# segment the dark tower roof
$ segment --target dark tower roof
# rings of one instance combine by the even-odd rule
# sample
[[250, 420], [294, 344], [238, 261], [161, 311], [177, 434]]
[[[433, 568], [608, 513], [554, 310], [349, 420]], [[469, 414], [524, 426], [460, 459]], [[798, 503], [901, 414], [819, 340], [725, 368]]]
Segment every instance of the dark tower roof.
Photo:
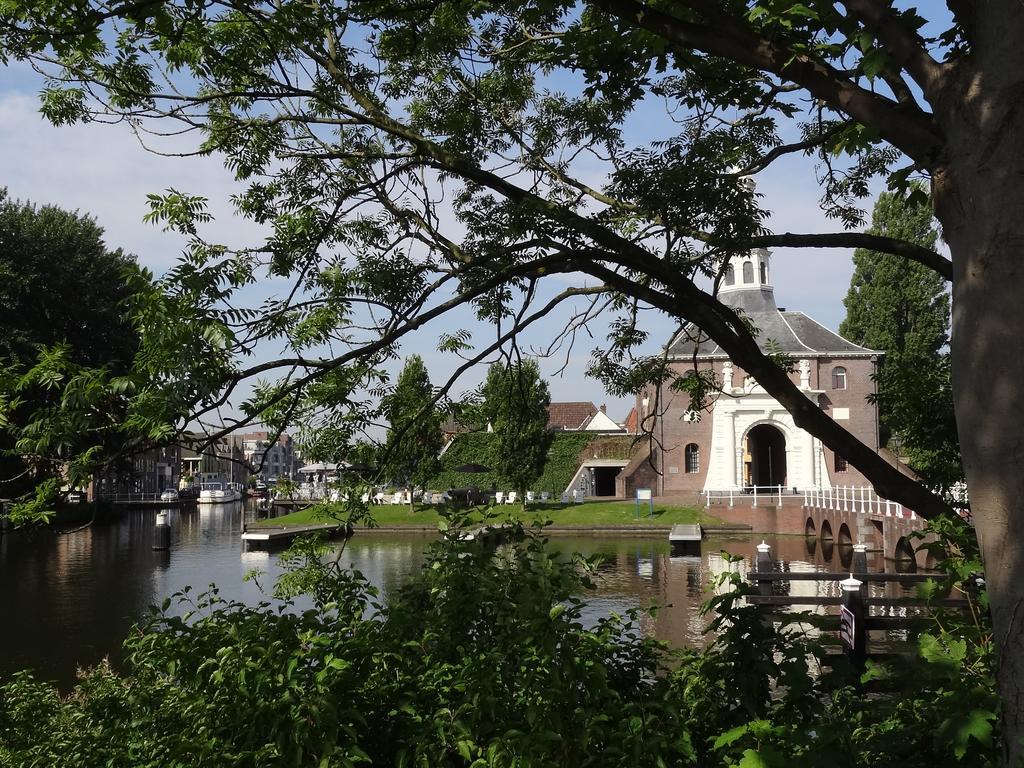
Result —
[[[731, 286], [727, 281], [719, 293], [719, 300], [745, 316], [758, 331], [756, 337], [762, 352], [779, 351], [788, 355], [805, 357], [828, 356], [866, 356], [883, 354], [878, 351], [859, 346], [845, 339], [802, 312], [781, 310], [776, 306], [773, 288], [768, 280], [769, 253], [759, 249], [743, 256], [733, 257], [728, 273], [733, 279]], [[668, 354], [673, 357], [693, 357], [696, 348], [698, 357], [728, 357], [724, 351], [692, 323], [669, 343]], [[744, 272], [743, 261], [753, 262]], [[744, 280], [752, 275], [753, 279]]]

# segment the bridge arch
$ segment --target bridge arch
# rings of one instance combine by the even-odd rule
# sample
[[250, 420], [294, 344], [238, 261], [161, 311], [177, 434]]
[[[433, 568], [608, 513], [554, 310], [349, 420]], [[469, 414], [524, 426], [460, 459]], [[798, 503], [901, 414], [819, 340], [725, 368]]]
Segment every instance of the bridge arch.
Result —
[[840, 525], [837, 537], [837, 543], [842, 547], [847, 547], [852, 546], [852, 535], [848, 526], [845, 522]]
[[809, 516], [806, 521], [805, 526], [805, 536], [812, 538], [816, 536], [817, 532], [816, 526], [813, 518]]
[[820, 538], [824, 541], [833, 541], [834, 536], [830, 522], [826, 519], [822, 521], [820, 529]]
[[907, 537], [901, 536], [896, 542], [893, 556], [895, 561], [897, 572], [901, 572], [905, 573], [917, 571], [916, 554], [913, 546]]
[[808, 556], [812, 558], [814, 557], [817, 551], [817, 547], [818, 541], [815, 536], [809, 536], [805, 538], [805, 545]]

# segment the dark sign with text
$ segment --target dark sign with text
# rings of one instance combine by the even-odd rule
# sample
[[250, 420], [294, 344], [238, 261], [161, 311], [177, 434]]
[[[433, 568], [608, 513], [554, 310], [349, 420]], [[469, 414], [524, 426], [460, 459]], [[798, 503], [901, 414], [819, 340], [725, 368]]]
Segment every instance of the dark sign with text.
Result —
[[841, 606], [839, 635], [844, 645], [848, 648], [853, 649], [854, 645], [855, 623], [855, 617], [852, 611], [846, 606]]

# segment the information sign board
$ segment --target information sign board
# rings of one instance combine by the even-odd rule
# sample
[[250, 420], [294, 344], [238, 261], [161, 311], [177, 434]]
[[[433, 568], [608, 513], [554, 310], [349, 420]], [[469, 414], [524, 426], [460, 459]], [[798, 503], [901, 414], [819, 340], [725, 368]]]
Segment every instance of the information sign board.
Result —
[[855, 625], [855, 617], [853, 612], [846, 606], [841, 606], [840, 617], [840, 627], [839, 632], [841, 640], [846, 647], [853, 649], [854, 645]]

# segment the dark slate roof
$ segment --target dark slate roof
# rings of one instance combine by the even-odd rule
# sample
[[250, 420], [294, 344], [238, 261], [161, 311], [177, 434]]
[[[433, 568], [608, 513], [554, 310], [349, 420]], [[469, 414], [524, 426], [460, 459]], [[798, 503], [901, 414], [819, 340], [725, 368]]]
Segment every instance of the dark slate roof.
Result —
[[[761, 350], [767, 352], [769, 339], [775, 342], [777, 351], [794, 356], [853, 356], [882, 354], [880, 352], [856, 345], [799, 311], [781, 311], [776, 307], [772, 289], [755, 288], [723, 293], [719, 297], [722, 302], [742, 312], [758, 330], [757, 339]], [[671, 341], [668, 352], [670, 356], [692, 357], [697, 346], [699, 356], [726, 356], [724, 351], [712, 340], [691, 324]]]

